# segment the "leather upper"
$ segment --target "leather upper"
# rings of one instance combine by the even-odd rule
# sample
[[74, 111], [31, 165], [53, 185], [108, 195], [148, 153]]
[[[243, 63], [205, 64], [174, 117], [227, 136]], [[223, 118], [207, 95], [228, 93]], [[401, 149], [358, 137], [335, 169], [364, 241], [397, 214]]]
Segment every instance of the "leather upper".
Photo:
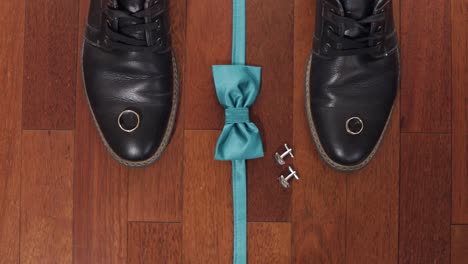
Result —
[[[311, 124], [316, 131], [319, 142], [331, 165], [338, 169], [347, 170], [352, 167], [359, 168], [366, 163], [377, 146], [384, 131], [392, 109], [397, 92], [399, 80], [399, 56], [392, 11], [392, 1], [383, 0], [317, 0], [317, 16], [310, 75], [309, 100], [313, 124]], [[335, 43], [331, 37], [330, 30], [346, 39], [367, 38], [370, 34], [372, 41], [364, 42], [362, 49], [366, 51], [348, 50], [340, 43]], [[368, 17], [372, 16], [377, 22], [349, 28], [345, 25], [331, 21], [330, 11], [334, 14], [359, 21], [364, 21]], [[355, 117], [362, 121], [362, 132], [354, 134], [347, 131], [347, 121]], [[373, 35], [377, 30], [381, 33]]]
[[[126, 161], [136, 162], [148, 160], [153, 156], [160, 146], [167, 132], [171, 113], [174, 106], [174, 63], [170, 45], [168, 21], [166, 14], [166, 0], [156, 0], [146, 4], [144, 0], [110, 1], [102, 6], [100, 0], [92, 0], [89, 14], [83, 51], [83, 71], [86, 90], [92, 112], [104, 139], [109, 148], [120, 158]], [[119, 127], [119, 117], [125, 110], [130, 110], [138, 115], [139, 121], [138, 126], [133, 132], [127, 132]], [[137, 25], [133, 22], [141, 18], [123, 19], [117, 16], [128, 16], [144, 10], [154, 5], [160, 5], [151, 10], [160, 14], [155, 17], [144, 17], [145, 23], [134, 28], [128, 26]], [[109, 35], [109, 30], [119, 35], [123, 35], [122, 39], [114, 40]], [[110, 17], [105, 13], [109, 10], [114, 10], [109, 13], [117, 17]], [[130, 45], [126, 42], [134, 43], [143, 45]]]

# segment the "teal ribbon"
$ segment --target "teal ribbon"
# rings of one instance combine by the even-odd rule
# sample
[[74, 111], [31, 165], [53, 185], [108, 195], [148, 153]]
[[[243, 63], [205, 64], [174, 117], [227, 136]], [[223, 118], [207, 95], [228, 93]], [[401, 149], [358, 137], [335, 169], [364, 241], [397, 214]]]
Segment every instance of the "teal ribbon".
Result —
[[247, 264], [247, 202], [246, 169], [246, 160], [264, 157], [262, 141], [259, 130], [249, 117], [249, 108], [254, 102], [259, 92], [261, 79], [261, 67], [245, 66], [245, 51], [246, 43], [245, 39], [246, 23], [245, 19], [246, 9], [245, 0], [233, 0], [233, 34], [232, 65], [214, 65], [212, 69], [217, 98], [225, 110], [225, 124], [217, 142], [215, 156], [215, 160], [232, 160], [233, 215], [234, 232], [233, 247], [233, 264]]
[[233, 22], [232, 59], [232, 64], [238, 64], [243, 65], [245, 64], [246, 52], [246, 5], [245, 0], [233, 0]]

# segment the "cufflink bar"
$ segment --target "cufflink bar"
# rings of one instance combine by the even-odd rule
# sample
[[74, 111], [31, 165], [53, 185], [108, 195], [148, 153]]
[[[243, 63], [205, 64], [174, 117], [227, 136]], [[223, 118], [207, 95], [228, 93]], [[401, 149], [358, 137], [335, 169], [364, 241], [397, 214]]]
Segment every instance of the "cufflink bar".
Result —
[[284, 165], [286, 163], [284, 159], [289, 155], [292, 158], [294, 158], [293, 152], [292, 148], [289, 148], [287, 144], [284, 144], [286, 151], [284, 153], [280, 154], [277, 152], [275, 154], [275, 159], [279, 165]]

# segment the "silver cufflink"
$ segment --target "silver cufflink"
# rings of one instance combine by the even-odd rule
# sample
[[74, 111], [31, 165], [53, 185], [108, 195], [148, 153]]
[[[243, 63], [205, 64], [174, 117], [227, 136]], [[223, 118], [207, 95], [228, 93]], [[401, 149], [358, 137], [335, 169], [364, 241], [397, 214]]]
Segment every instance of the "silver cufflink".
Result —
[[298, 176], [296, 171], [290, 166], [289, 167], [290, 174], [286, 177], [285, 178], [282, 174], [278, 179], [280, 183], [284, 188], [288, 188], [290, 187], [290, 183], [288, 181], [293, 177], [299, 180], [299, 176]]
[[289, 155], [290, 156], [293, 158], [294, 158], [293, 151], [292, 153], [292, 148], [289, 148], [287, 144], [284, 144], [286, 151], [280, 155], [277, 151], [275, 155], [275, 160], [276, 160], [278, 164], [283, 165], [285, 164], [285, 162], [284, 158]]

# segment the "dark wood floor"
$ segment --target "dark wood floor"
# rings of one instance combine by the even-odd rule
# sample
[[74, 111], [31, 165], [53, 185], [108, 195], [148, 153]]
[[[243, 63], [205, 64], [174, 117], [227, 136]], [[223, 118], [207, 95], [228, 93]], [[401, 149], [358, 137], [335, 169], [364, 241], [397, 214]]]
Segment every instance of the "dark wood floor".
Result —
[[[18, 0], [0, 2], [0, 263], [209, 263], [230, 263], [232, 254], [232, 214], [230, 163], [213, 161], [215, 142], [223, 123], [223, 111], [216, 99], [211, 77], [210, 65], [230, 62], [231, 0], [170, 0], [173, 40], [183, 82], [182, 101], [175, 134], [162, 159], [148, 169], [128, 169], [118, 165], [106, 152], [97, 135], [86, 105], [81, 80], [79, 50], [89, 0]], [[376, 263], [467, 264], [468, 258], [468, 0], [402, 0], [394, 2], [400, 32], [402, 65], [401, 92], [385, 142], [370, 166], [354, 174], [343, 174], [332, 171], [318, 157], [307, 128], [304, 107], [303, 79], [306, 61], [311, 47], [315, 0], [248, 0], [248, 63], [263, 66], [263, 83], [261, 93], [252, 110], [255, 121], [262, 131], [266, 152], [266, 158], [248, 162], [249, 263], [314, 263]], [[294, 146], [296, 153], [294, 164], [302, 178], [289, 190], [281, 189], [276, 180], [284, 168], [275, 165], [272, 155], [285, 142]]]

